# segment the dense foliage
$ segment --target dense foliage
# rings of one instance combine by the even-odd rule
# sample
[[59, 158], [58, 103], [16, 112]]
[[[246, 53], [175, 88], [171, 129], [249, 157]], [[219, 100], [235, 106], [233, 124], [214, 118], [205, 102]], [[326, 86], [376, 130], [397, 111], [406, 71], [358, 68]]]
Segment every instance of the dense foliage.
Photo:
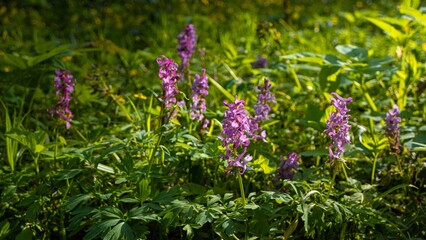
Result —
[[141, 0], [112, 3], [108, 1], [39, 1], [25, 0], [0, 3], [0, 207], [0, 239], [360, 239], [426, 239], [426, 101], [425, 97], [426, 81], [426, 7], [418, 0], [390, 1], [297, 1], [293, 0], [249, 1], [171, 1]]

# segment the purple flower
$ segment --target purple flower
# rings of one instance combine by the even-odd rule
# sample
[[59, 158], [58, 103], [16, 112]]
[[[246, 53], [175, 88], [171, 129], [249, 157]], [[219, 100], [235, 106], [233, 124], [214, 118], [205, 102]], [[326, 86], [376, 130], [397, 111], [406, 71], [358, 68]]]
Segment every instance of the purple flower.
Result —
[[401, 122], [401, 118], [397, 116], [401, 113], [397, 105], [393, 105], [393, 108], [386, 113], [386, 134], [388, 137], [390, 145], [392, 151], [399, 153], [400, 151], [400, 132], [399, 123]]
[[[250, 144], [250, 138], [259, 137], [255, 134], [259, 129], [257, 123], [254, 119], [249, 117], [247, 110], [245, 109], [243, 100], [238, 100], [236, 96], [234, 103], [230, 103], [224, 102], [224, 105], [229, 108], [225, 112], [225, 118], [222, 123], [223, 127], [221, 134], [218, 138], [223, 141], [223, 145], [226, 149], [226, 153], [227, 154], [220, 156], [228, 161], [228, 166], [232, 168], [235, 167], [239, 167], [243, 169], [238, 173], [243, 174], [247, 168], [247, 162], [253, 158], [249, 155], [246, 155], [247, 148]], [[238, 153], [239, 148], [243, 149], [242, 153]]]
[[263, 58], [264, 57], [260, 54], [259, 54], [256, 61], [251, 63], [252, 67], [255, 68], [266, 68], [268, 64], [268, 63], [267, 59]]
[[195, 48], [197, 39], [196, 35], [196, 31], [193, 25], [194, 24], [188, 24], [185, 29], [181, 31], [181, 33], [177, 36], [179, 43], [177, 49], [179, 56], [182, 60], [182, 68], [184, 68], [188, 67], [189, 61], [189, 60], [194, 52], [195, 52]]
[[[177, 74], [178, 66], [172, 59], [168, 59], [166, 56], [161, 56], [156, 60], [160, 67], [158, 75], [162, 80], [162, 87], [164, 91], [163, 97], [162, 95], [165, 108], [171, 110], [177, 103], [177, 101], [175, 95], [180, 92], [177, 88], [177, 80], [181, 77]], [[169, 118], [174, 113], [169, 113], [168, 118]]]
[[[206, 70], [202, 68], [202, 74], [201, 76], [197, 74], [195, 76], [194, 81], [192, 87], [192, 91], [191, 95], [192, 103], [190, 104], [190, 108], [191, 120], [203, 121], [204, 117], [203, 112], [207, 111], [206, 110], [206, 103], [204, 98], [202, 97], [208, 95], [208, 78], [206, 75]], [[203, 124], [203, 127], [208, 125], [208, 121], [207, 124]]]
[[68, 129], [71, 127], [71, 123], [73, 116], [72, 112], [69, 108], [69, 104], [72, 99], [70, 95], [74, 92], [75, 81], [69, 71], [67, 70], [62, 71], [58, 69], [55, 69], [56, 75], [54, 79], [54, 85], [56, 89], [56, 96], [59, 96], [59, 100], [57, 104], [50, 110], [47, 111], [53, 116], [53, 114], [57, 114], [60, 118], [66, 122], [66, 128]]
[[279, 179], [292, 179], [295, 173], [294, 174], [294, 170], [298, 170], [299, 165], [298, 163], [299, 159], [296, 153], [292, 152], [293, 153], [289, 153], [288, 156], [287, 160], [284, 160], [283, 156], [280, 156], [281, 161], [279, 165], [279, 169], [277, 170], [277, 174], [279, 175], [275, 176]]
[[271, 109], [269, 105], [268, 106], [268, 102], [276, 103], [275, 101], [275, 97], [272, 93], [271, 95], [270, 88], [273, 86], [269, 83], [269, 79], [265, 79], [264, 81], [264, 85], [263, 87], [259, 85], [257, 87], [260, 92], [257, 97], [258, 99], [257, 103], [254, 107], [256, 117], [255, 117], [258, 122], [269, 119], [269, 113]]
[[[329, 118], [326, 123], [327, 129], [323, 132], [327, 133], [333, 142], [334, 143], [329, 145], [329, 150], [330, 160], [335, 159], [333, 158], [340, 159], [344, 152], [344, 145], [350, 143], [349, 135], [349, 131], [351, 127], [348, 123], [349, 118], [349, 114], [346, 113], [350, 111], [346, 106], [347, 103], [352, 101], [352, 98], [343, 98], [336, 93], [334, 91], [332, 94], [335, 98], [331, 97], [332, 105], [336, 108], [336, 112], [331, 113]], [[333, 152], [333, 146], [335, 150]]]

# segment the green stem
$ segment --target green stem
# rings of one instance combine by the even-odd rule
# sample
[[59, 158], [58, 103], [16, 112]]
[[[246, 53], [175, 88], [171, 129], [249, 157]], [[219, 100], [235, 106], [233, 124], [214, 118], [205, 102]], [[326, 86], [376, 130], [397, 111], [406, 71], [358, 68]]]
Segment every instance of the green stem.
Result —
[[234, 234], [232, 234], [232, 236], [235, 240], [239, 240], [239, 238]]
[[337, 171], [336, 167], [331, 166], [332, 176], [332, 182], [331, 183], [332, 187], [334, 187], [335, 179], [337, 173], [336, 169]]
[[364, 95], [367, 101], [374, 112], [377, 112], [378, 111], [377, 107], [371, 97], [367, 91], [363, 89], [364, 93]]
[[396, 153], [395, 155], [397, 162], [398, 169], [401, 174], [402, 177], [404, 175], [401, 162], [400, 158]]
[[377, 154], [373, 154], [374, 156], [373, 168], [372, 169], [371, 181], [372, 185], [374, 183], [375, 175], [376, 168], [377, 158]]
[[243, 204], [245, 207], [246, 203], [244, 189], [243, 183], [242, 181], [242, 177], [239, 173], [237, 177], [238, 177], [239, 186], [241, 195], [241, 196], [243, 200]]
[[162, 139], [162, 136], [164, 131], [162, 128], [159, 134], [159, 138], [152, 152], [151, 153], [149, 160], [148, 173], [147, 173], [149, 176], [150, 172], [153, 162], [153, 160], [155, 153], [157, 150], [159, 146]]
[[38, 162], [39, 154], [36, 154], [35, 158], [34, 159], [35, 166], [36, 168], [36, 172], [38, 176], [39, 173], [39, 166]]
[[340, 167], [342, 168], [346, 181], [349, 182], [348, 180], [348, 176], [346, 170], [346, 164], [342, 161], [340, 161]]
[[[60, 222], [60, 236], [61, 240], [63, 240], [67, 239], [66, 228], [64, 222], [64, 214], [61, 208], [59, 208]], [[67, 186], [67, 187], [62, 198], [61, 205], [65, 200], [66, 196], [67, 196], [71, 186], [68, 179], [66, 180]]]
[[290, 65], [288, 65], [290, 70], [290, 72], [297, 86], [298, 91], [301, 91], [302, 90], [302, 86], [298, 77], [297, 76], [297, 75], [293, 68], [292, 69]]
[[347, 223], [345, 222], [341, 231], [340, 236], [340, 240], [344, 240], [345, 238], [345, 234], [347, 226]]
[[[242, 175], [238, 174], [238, 179], [240, 190], [241, 196], [243, 200], [243, 208], [246, 204], [246, 201], [245, 196], [243, 183], [242, 179]], [[245, 234], [244, 239], [247, 240], [248, 238], [248, 221], [245, 221]], [[247, 214], [246, 210], [244, 209], [245, 214]]]

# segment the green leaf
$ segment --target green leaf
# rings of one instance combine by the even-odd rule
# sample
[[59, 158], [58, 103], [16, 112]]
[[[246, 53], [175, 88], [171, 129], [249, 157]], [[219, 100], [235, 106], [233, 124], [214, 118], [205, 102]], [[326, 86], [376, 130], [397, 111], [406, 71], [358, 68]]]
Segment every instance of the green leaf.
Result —
[[154, 197], [153, 202], [156, 202], [160, 204], [168, 204], [175, 200], [177, 195], [180, 194], [180, 190], [178, 188], [174, 187], [175, 188], [171, 188], [169, 191], [165, 192], [165, 191], [159, 193]]
[[32, 240], [33, 238], [33, 233], [30, 228], [26, 228], [24, 229], [16, 236], [15, 240]]
[[336, 48], [337, 51], [357, 61], [362, 61], [367, 60], [368, 56], [368, 50], [366, 49], [350, 45], [337, 45]]
[[145, 222], [157, 221], [158, 219], [158, 215], [150, 212], [146, 206], [142, 206], [144, 207], [132, 208], [128, 213], [129, 218], [134, 219], [142, 220]]
[[40, 210], [40, 205], [37, 201], [30, 205], [31, 206], [27, 209], [25, 217], [28, 221], [35, 221]]
[[53, 49], [49, 52], [38, 56], [33, 57], [29, 57], [27, 64], [30, 68], [31, 67], [49, 59], [60, 54], [63, 54], [70, 51], [71, 49], [69, 45], [62, 45]]
[[400, 8], [400, 12], [403, 14], [406, 14], [411, 16], [415, 18], [416, 22], [417, 21], [424, 26], [426, 26], [426, 14], [424, 14], [418, 10], [410, 7], [405, 6], [401, 6]]
[[142, 202], [149, 198], [151, 193], [150, 180], [149, 178], [144, 178], [139, 181], [137, 186], [138, 192], [138, 196], [141, 202]]
[[107, 218], [113, 218], [122, 219], [124, 216], [123, 212], [120, 209], [112, 207], [109, 207], [100, 212], [102, 215]]
[[11, 224], [7, 221], [2, 221], [0, 224], [0, 239], [4, 239], [8, 236], [10, 229], [9, 231], [10, 225]]
[[88, 232], [84, 237], [83, 239], [86, 240], [90, 240], [96, 238], [103, 233], [107, 231], [112, 227], [116, 225], [122, 220], [120, 219], [112, 219], [104, 221], [103, 221], [94, 225], [89, 228]]
[[134, 239], [134, 235], [132, 230], [128, 224], [124, 222], [122, 222], [118, 224], [107, 233], [103, 239], [106, 240], [119, 240], [120, 238], [124, 236], [126, 240], [132, 240]]
[[5, 65], [10, 65], [18, 68], [22, 70], [26, 69], [28, 67], [26, 62], [22, 57], [6, 53], [5, 52], [1, 58], [0, 56], [0, 63], [4, 64]]
[[259, 205], [258, 205], [254, 203], [249, 203], [245, 205], [244, 204], [244, 209], [249, 209], [254, 210], [259, 208]]
[[62, 206], [63, 210], [67, 212], [71, 211], [76, 207], [81, 204], [84, 204], [92, 197], [88, 194], [79, 194], [74, 196], [73, 196], [68, 199], [64, 202]]
[[399, 42], [404, 38], [403, 33], [399, 31], [394, 27], [386, 22], [383, 21], [379, 19], [375, 18], [366, 17], [365, 19], [376, 25], [376, 26], [380, 28], [384, 31], [392, 38], [396, 41]]
[[65, 169], [67, 170], [62, 170], [58, 171], [57, 175], [55, 176], [55, 180], [59, 180], [57, 181], [63, 180], [67, 180], [73, 178], [78, 175], [78, 174], [82, 172], [82, 169]]
[[295, 231], [299, 221], [299, 215], [298, 213], [295, 219], [291, 224], [286, 230], [284, 233], [284, 238], [285, 240], [289, 239], [289, 238], [294, 231]]
[[207, 188], [201, 185], [194, 183], [187, 183], [182, 186], [182, 195], [200, 195], [204, 194], [207, 190]]
[[308, 104], [308, 106], [305, 113], [305, 119], [308, 121], [320, 122], [320, 120], [324, 113], [325, 112], [321, 110], [320, 105], [320, 104], [316, 102], [310, 101]]
[[232, 94], [225, 89], [216, 81], [212, 78], [208, 76], [209, 82], [214, 86], [226, 97], [231, 101], [234, 101], [234, 96], [232, 96]]
[[183, 229], [184, 230], [186, 231], [188, 239], [192, 239], [194, 235], [194, 233], [192, 227], [188, 224], [186, 224]]
[[255, 210], [254, 212], [254, 216], [255, 216], [252, 221], [249, 222], [249, 227], [252, 231], [256, 233], [257, 236], [267, 236], [270, 231], [270, 226], [271, 226], [266, 215], [265, 216], [265, 211], [259, 208], [260, 209]]
[[332, 92], [336, 90], [339, 86], [341, 81], [340, 67], [339, 66], [327, 65], [323, 65], [320, 71], [319, 76], [319, 81], [321, 88], [325, 91]]
[[99, 163], [97, 166], [97, 168], [98, 170], [112, 174], [115, 174], [115, 172], [113, 168], [103, 164]]
[[41, 153], [45, 148], [43, 145], [37, 144], [35, 148], [35, 151], [33, 152], [37, 153]]
[[44, 142], [46, 141], [47, 133], [42, 130], [38, 130], [34, 132], [29, 131], [25, 129], [20, 129], [14, 128], [7, 132], [6, 136], [16, 141], [17, 141], [26, 147], [30, 150], [32, 154], [39, 153], [44, 150]]

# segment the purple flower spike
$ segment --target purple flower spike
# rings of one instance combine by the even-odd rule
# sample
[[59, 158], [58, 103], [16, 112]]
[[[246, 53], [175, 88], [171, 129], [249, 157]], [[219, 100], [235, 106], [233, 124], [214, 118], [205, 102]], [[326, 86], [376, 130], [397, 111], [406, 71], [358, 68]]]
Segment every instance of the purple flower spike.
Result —
[[388, 137], [390, 145], [391, 150], [396, 153], [400, 153], [400, 132], [399, 123], [401, 122], [401, 118], [397, 116], [401, 113], [400, 112], [399, 108], [397, 105], [393, 105], [393, 108], [386, 113], [386, 134]]
[[268, 66], [268, 62], [266, 58], [262, 58], [264, 57], [260, 54], [259, 54], [256, 61], [251, 63], [252, 67], [256, 69], [257, 68], [266, 68]]
[[297, 171], [299, 167], [298, 160], [299, 162], [299, 159], [296, 153], [292, 152], [294, 153], [289, 153], [288, 156], [287, 160], [284, 160], [283, 156], [280, 156], [281, 161], [279, 165], [279, 169], [277, 171], [277, 178], [280, 179], [291, 179], [293, 178], [295, 173], [294, 171]]
[[[177, 103], [175, 95], [180, 92], [177, 88], [177, 80], [181, 77], [177, 74], [178, 66], [172, 59], [168, 59], [166, 56], [161, 56], [156, 60], [160, 67], [158, 75], [162, 80], [162, 87], [164, 91], [163, 98], [164, 105], [166, 109], [172, 109]], [[174, 114], [169, 112], [168, 118]]]
[[73, 116], [72, 112], [69, 108], [69, 104], [72, 99], [70, 95], [74, 92], [75, 81], [69, 71], [67, 70], [62, 71], [58, 69], [55, 69], [56, 75], [54, 79], [54, 85], [56, 89], [56, 96], [59, 96], [59, 101], [52, 109], [47, 111], [52, 115], [57, 114], [60, 118], [66, 122], [66, 127], [68, 130], [71, 126], [71, 123]]
[[[202, 68], [202, 74], [201, 76], [197, 74], [195, 76], [194, 81], [192, 87], [192, 92], [191, 96], [192, 102], [190, 106], [191, 121], [192, 120], [196, 120], [200, 123], [204, 118], [203, 112], [207, 111], [206, 110], [206, 104], [205, 100], [203, 96], [207, 96], [208, 94], [208, 78], [206, 75], [206, 70]], [[207, 128], [208, 121], [203, 124], [203, 130], [206, 126]]]
[[197, 39], [196, 35], [196, 31], [192, 23], [186, 26], [186, 28], [177, 36], [179, 43], [177, 49], [179, 56], [182, 60], [182, 68], [184, 68], [188, 67], [189, 61], [189, 60], [195, 51], [196, 43]]
[[[230, 103], [224, 102], [224, 105], [228, 107], [228, 110], [225, 111], [225, 118], [222, 123], [223, 128], [221, 134], [218, 138], [223, 141], [223, 145], [226, 149], [226, 154], [221, 156], [224, 160], [225, 158], [228, 162], [228, 166], [232, 168], [234, 167], [238, 167], [242, 168], [241, 175], [245, 172], [247, 168], [247, 162], [251, 160], [251, 155], [245, 155], [247, 148], [250, 144], [250, 138], [257, 137], [256, 133], [259, 128], [256, 121], [252, 118], [250, 118], [247, 111], [244, 106], [244, 100], [238, 100], [236, 96], [234, 103]], [[240, 155], [237, 151], [240, 147], [244, 149]], [[244, 159], [242, 163], [240, 159]]]
[[333, 142], [334, 143], [329, 145], [329, 150], [330, 160], [335, 159], [340, 159], [344, 152], [344, 145], [350, 143], [349, 135], [349, 131], [351, 127], [348, 122], [350, 115], [346, 113], [350, 111], [346, 105], [348, 102], [352, 102], [352, 98], [343, 98], [336, 93], [334, 91], [332, 94], [335, 98], [331, 97], [332, 105], [336, 108], [336, 112], [331, 113], [329, 118], [326, 123], [327, 129], [323, 132], [327, 133]]
[[264, 85], [263, 87], [259, 85], [257, 87], [260, 92], [257, 97], [258, 99], [257, 103], [254, 107], [256, 117], [255, 117], [258, 122], [269, 119], [269, 113], [271, 109], [269, 105], [268, 106], [268, 102], [276, 103], [275, 99], [275, 95], [271, 94], [270, 89], [272, 86], [269, 79], [265, 79], [264, 81]]

